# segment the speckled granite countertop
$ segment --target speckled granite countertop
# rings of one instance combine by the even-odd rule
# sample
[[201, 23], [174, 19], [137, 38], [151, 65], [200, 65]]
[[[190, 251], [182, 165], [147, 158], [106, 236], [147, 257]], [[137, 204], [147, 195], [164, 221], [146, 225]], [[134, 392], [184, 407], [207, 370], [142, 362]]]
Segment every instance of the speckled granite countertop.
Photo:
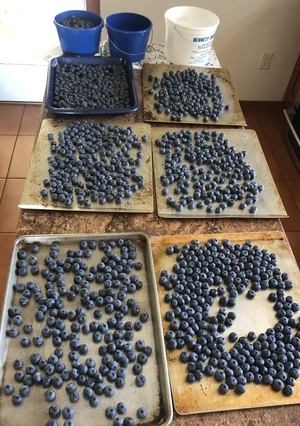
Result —
[[240, 219], [214, 219], [210, 220], [202, 219], [167, 219], [158, 217], [156, 212], [147, 214], [123, 213], [100, 213], [56, 211], [22, 210], [20, 215], [17, 232], [17, 237], [24, 235], [56, 233], [57, 234], [86, 233], [106, 233], [141, 232], [145, 233], [149, 236], [176, 235], [180, 234], [185, 235], [195, 235], [211, 233], [224, 233], [247, 232], [270, 231], [282, 231], [280, 221], [276, 219], [252, 219], [248, 220]]
[[[158, 217], [157, 212], [146, 214], [138, 214], [132, 213], [128, 214], [106, 213], [53, 211], [31, 210], [21, 210], [19, 218], [16, 236], [40, 234], [104, 233], [141, 232], [146, 233], [149, 237], [167, 235], [186, 235], [214, 233], [225, 233], [271, 231], [280, 231], [284, 233], [280, 220], [276, 219], [220, 219], [165, 219]], [[300, 416], [300, 405], [287, 405], [267, 408], [257, 408], [219, 412], [204, 413], [196, 415], [181, 416], [174, 412], [173, 426], [194, 426], [198, 425], [213, 426], [234, 426], [287, 425], [298, 424]], [[120, 122], [142, 122], [142, 109], [136, 112], [116, 119]], [[139, 94], [141, 96], [141, 70], [134, 70]], [[48, 118], [61, 119], [43, 109], [41, 119]], [[113, 117], [106, 116], [105, 121], [114, 121]], [[67, 119], [74, 120], [75, 116], [71, 116]]]

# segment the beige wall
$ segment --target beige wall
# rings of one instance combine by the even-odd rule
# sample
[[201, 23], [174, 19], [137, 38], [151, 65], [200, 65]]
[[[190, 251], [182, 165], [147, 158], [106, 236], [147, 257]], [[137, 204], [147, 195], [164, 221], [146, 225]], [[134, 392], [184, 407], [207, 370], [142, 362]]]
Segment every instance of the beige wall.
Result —
[[[223, 67], [230, 70], [237, 95], [242, 100], [282, 100], [284, 92], [300, 50], [300, 0], [189, 0], [188, 2], [176, 0], [100, 0], [102, 18], [112, 13], [127, 11], [137, 12], [147, 16], [152, 20], [154, 27], [153, 42], [164, 42], [165, 32], [164, 12], [171, 7], [186, 5], [201, 7], [210, 10], [219, 16], [220, 23], [213, 46]], [[258, 69], [262, 53], [274, 53], [270, 68], [266, 70]]]

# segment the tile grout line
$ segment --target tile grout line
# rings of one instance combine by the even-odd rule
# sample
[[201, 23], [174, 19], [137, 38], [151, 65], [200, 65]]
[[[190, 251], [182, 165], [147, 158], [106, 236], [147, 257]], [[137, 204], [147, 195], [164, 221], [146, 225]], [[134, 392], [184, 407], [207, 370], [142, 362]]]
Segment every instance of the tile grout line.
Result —
[[[16, 137], [15, 138], [13, 149], [11, 154], [9, 163], [7, 168], [6, 175], [4, 179], [4, 183], [2, 193], [0, 199], [0, 204], [1, 204], [6, 186], [9, 179], [9, 171], [12, 164], [13, 158], [16, 148], [17, 141], [21, 127], [22, 120], [24, 116], [26, 104], [22, 103], [23, 109], [20, 119], [16, 135], [10, 135], [12, 136]], [[8, 233], [11, 234], [16, 234], [16, 230], [13, 232], [0, 232], [0, 234]], [[4, 135], [2, 136], [6, 136], [8, 135]]]

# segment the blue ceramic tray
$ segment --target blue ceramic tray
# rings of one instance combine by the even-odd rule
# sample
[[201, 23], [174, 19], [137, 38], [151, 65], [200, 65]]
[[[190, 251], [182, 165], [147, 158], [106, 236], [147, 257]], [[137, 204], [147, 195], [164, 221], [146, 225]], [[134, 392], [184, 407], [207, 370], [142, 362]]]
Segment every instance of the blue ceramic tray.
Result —
[[[69, 56], [60, 56], [52, 58], [49, 64], [45, 98], [45, 106], [50, 112], [58, 114], [70, 114], [89, 115], [93, 114], [102, 115], [119, 115], [131, 113], [137, 110], [140, 106], [138, 95], [137, 91], [131, 62], [122, 58], [94, 56], [87, 57]], [[100, 66], [114, 65], [124, 67], [126, 71], [128, 86], [129, 86], [130, 100], [130, 107], [112, 108], [101, 108], [103, 107], [95, 108], [70, 108], [56, 107], [54, 104], [54, 95], [55, 75], [57, 66], [64, 65], [64, 64], [77, 66], [81, 64], [84, 65]]]

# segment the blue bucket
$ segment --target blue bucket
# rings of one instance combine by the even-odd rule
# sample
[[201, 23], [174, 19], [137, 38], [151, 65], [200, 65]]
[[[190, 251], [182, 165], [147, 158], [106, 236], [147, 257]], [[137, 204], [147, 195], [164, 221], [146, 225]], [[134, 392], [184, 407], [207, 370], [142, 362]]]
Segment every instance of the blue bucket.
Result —
[[141, 60], [144, 58], [150, 33], [152, 29], [152, 22], [146, 17], [142, 15], [133, 13], [117, 13], [111, 15], [106, 18], [106, 25], [108, 36], [110, 55], [112, 56], [124, 58], [132, 62], [136, 62]]
[[[81, 10], [70, 10], [57, 14], [54, 19], [54, 23], [56, 27], [62, 50], [66, 54], [89, 55], [93, 55], [99, 52], [99, 48], [101, 33], [105, 21], [97, 14], [92, 12]], [[91, 21], [95, 26], [91, 28], [71, 28], [60, 24], [72, 16], [86, 20]]]

